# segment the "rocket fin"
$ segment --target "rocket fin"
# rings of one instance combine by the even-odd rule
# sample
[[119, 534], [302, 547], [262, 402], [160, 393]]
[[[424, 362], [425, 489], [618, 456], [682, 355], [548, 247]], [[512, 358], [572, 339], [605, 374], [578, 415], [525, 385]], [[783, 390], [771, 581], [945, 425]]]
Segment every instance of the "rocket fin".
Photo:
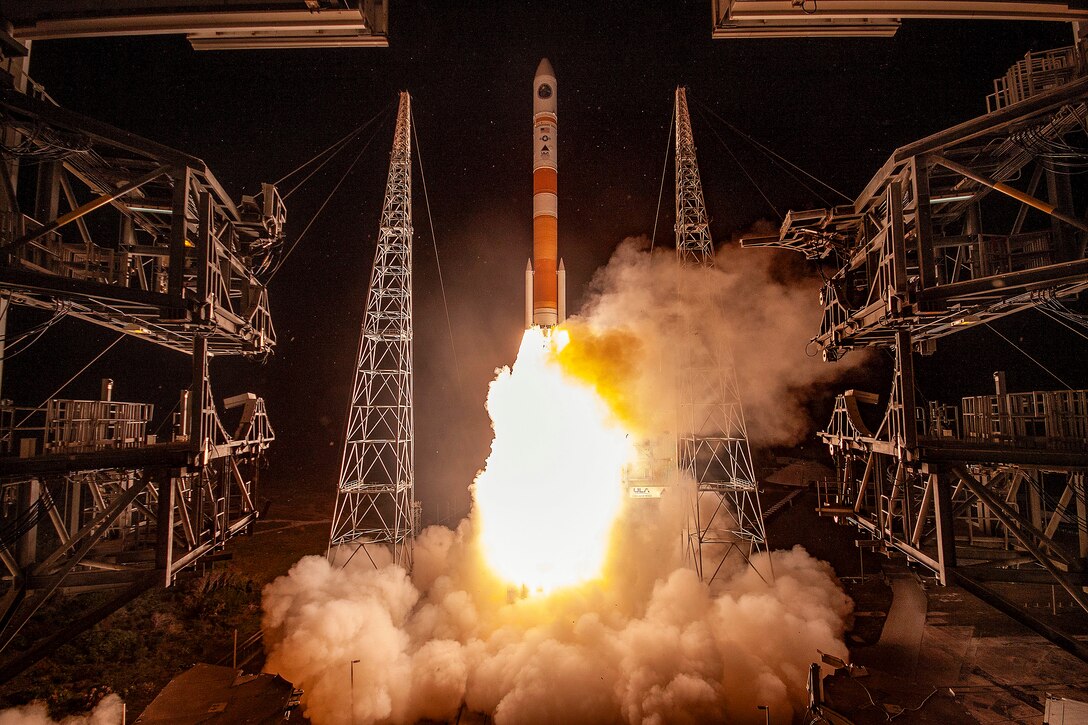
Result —
[[532, 260], [528, 259], [525, 273], [525, 301], [524, 305], [526, 329], [530, 328], [533, 324], [533, 307], [534, 285], [534, 272], [532, 266]]
[[558, 303], [557, 308], [557, 322], [561, 324], [566, 320], [566, 276], [565, 265], [561, 257], [557, 270]]

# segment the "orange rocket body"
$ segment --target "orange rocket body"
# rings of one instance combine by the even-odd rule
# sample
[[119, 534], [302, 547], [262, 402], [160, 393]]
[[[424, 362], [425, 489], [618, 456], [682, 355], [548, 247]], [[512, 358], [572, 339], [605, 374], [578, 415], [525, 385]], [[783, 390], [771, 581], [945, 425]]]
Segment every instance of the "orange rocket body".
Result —
[[552, 327], [565, 319], [565, 268], [558, 258], [557, 191], [557, 86], [554, 72], [548, 60], [543, 58], [538, 67], [534, 78], [533, 129], [533, 257], [526, 271], [526, 326]]

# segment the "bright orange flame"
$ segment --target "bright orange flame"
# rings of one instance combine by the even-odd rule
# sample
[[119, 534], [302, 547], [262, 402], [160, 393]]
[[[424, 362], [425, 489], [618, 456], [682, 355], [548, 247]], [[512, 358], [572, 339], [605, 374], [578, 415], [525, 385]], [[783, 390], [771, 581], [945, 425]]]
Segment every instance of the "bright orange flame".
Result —
[[483, 552], [492, 571], [507, 584], [545, 592], [599, 578], [606, 559], [613, 525], [624, 502], [623, 468], [633, 455], [629, 438], [606, 403], [590, 384], [566, 373], [557, 359], [558, 352], [570, 339], [563, 329], [551, 335], [536, 327], [526, 330], [514, 367], [503, 369], [491, 384], [487, 404], [495, 435], [486, 467], [475, 480], [474, 495]]

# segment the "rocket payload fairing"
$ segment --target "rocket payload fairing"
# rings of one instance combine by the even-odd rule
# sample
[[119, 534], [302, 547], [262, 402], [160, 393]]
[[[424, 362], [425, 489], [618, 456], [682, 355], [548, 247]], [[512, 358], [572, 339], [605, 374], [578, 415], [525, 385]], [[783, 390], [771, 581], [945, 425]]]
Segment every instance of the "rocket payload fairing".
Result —
[[533, 129], [534, 141], [533, 170], [533, 256], [526, 269], [526, 326], [551, 327], [564, 321], [566, 313], [565, 267], [557, 257], [557, 86], [554, 72], [548, 60], [542, 59], [537, 69], [533, 86]]

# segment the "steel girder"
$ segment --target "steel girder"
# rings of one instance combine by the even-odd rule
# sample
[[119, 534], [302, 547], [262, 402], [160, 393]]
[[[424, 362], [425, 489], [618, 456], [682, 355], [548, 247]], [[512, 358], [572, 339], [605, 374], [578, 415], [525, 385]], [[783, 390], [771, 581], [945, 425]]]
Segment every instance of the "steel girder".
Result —
[[[923, 409], [914, 398], [915, 354], [930, 354], [941, 337], [1088, 290], [1088, 227], [1083, 220], [1084, 201], [1076, 199], [1068, 179], [1055, 164], [1054, 148], [1075, 154], [1088, 108], [1088, 79], [1080, 47], [1053, 53], [1054, 58], [1074, 58], [1047, 82], [1016, 89], [1016, 102], [991, 104], [991, 112], [895, 150], [852, 205], [789, 213], [777, 237], [749, 240], [745, 245], [789, 248], [838, 267], [821, 294], [824, 315], [815, 341], [830, 362], [855, 349], [881, 347], [891, 352], [895, 363], [886, 407], [877, 424], [863, 414], [879, 397], [851, 390], [840, 396], [822, 438], [837, 463], [837, 478], [821, 487], [820, 512], [857, 526], [889, 550], [896, 550], [933, 571], [942, 584], [960, 580], [1004, 609], [1010, 600], [993, 589], [996, 582], [1060, 586], [1077, 606], [1088, 612], [1084, 594], [1088, 531], [1085, 494], [1088, 412], [1077, 407], [1085, 391], [1025, 394], [1069, 411], [1040, 414], [1032, 424], [1047, 430], [1029, 437], [1006, 412], [986, 419], [971, 411], [971, 431], [960, 430], [969, 413], [935, 403]], [[1020, 606], [1015, 608], [1023, 621], [1082, 657], [1088, 650]], [[992, 403], [965, 397], [963, 406], [1008, 408], [1015, 397], [1000, 388]]]
[[[114, 402], [107, 393], [100, 401], [49, 400], [33, 407], [6, 402], [0, 406], [0, 654], [0, 678], [5, 680], [151, 586], [165, 586], [237, 534], [250, 530], [258, 515], [258, 468], [274, 436], [261, 400], [250, 393], [226, 399], [224, 409], [239, 420], [231, 432], [224, 427], [212, 397], [207, 361], [211, 355], [266, 355], [275, 344], [264, 279], [281, 245], [285, 211], [273, 186], [236, 206], [201, 160], [56, 106], [31, 80], [24, 89], [0, 89], [0, 124], [4, 161], [0, 174], [0, 281], [4, 302], [49, 309], [192, 356], [193, 365], [170, 433], [162, 439], [148, 433], [151, 405]], [[18, 637], [56, 593], [113, 592], [116, 596], [55, 627], [58, 633], [28, 647]], [[18, 194], [18, 183], [36, 182], [35, 194]]]

